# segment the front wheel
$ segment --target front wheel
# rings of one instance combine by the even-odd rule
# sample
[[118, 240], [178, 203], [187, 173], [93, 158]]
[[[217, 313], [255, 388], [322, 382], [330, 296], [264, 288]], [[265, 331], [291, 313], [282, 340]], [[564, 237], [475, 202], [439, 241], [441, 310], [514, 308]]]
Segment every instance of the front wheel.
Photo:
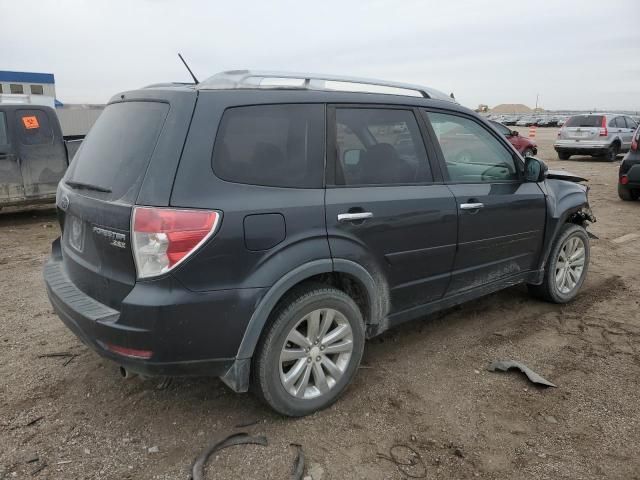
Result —
[[560, 160], [569, 160], [571, 156], [571, 155], [567, 153], [559, 152], [558, 155]]
[[528, 285], [531, 293], [545, 300], [555, 303], [568, 303], [576, 297], [586, 277], [590, 256], [590, 250], [589, 239], [585, 229], [581, 226], [573, 224], [565, 224], [553, 244], [546, 265], [544, 278], [541, 285]]
[[363, 353], [365, 334], [363, 318], [358, 307], [352, 299], [343, 292], [334, 288], [320, 285], [296, 292], [288, 297], [274, 314], [273, 321], [260, 341], [254, 361], [253, 376], [253, 387], [266, 403], [279, 413], [289, 416], [304, 416], [327, 407], [336, 401], [355, 375]]

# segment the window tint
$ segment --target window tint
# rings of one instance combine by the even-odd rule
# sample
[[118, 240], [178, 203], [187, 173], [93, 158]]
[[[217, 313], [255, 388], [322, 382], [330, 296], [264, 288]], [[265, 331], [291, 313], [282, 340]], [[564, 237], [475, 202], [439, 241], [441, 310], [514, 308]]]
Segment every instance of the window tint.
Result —
[[22, 110], [17, 110], [16, 122], [17, 124], [17, 129], [20, 141], [24, 145], [38, 145], [51, 143], [53, 139], [53, 132], [48, 117], [44, 111], [40, 110]]
[[0, 145], [5, 145], [9, 143], [8, 138], [6, 119], [6, 116], [4, 112], [0, 112]]
[[510, 136], [511, 134], [511, 130], [507, 127], [501, 124], [502, 123], [494, 122], [492, 121], [493, 126], [502, 134], [506, 136]]
[[336, 185], [378, 185], [419, 183], [433, 181], [420, 131], [414, 113], [409, 110], [396, 109], [348, 108], [336, 108], [336, 115]]
[[512, 153], [495, 138], [491, 133], [478, 123], [472, 120], [454, 115], [430, 112], [428, 115], [443, 153], [450, 179], [455, 182], [486, 182], [519, 180], [518, 174]]
[[615, 127], [620, 128], [626, 128], [626, 124], [623, 117], [616, 117], [615, 120]]
[[224, 180], [240, 183], [280, 187], [321, 188], [323, 183], [324, 157], [324, 105], [262, 105], [256, 106], [231, 108], [224, 113], [216, 138], [212, 162], [215, 174]]
[[577, 115], [569, 118], [565, 123], [565, 127], [600, 127], [602, 124], [602, 116], [598, 115]]
[[72, 161], [66, 180], [100, 187], [111, 191], [107, 198], [134, 200], [141, 180], [145, 172], [156, 144], [169, 109], [169, 104], [147, 101], [149, 102], [122, 102], [108, 105], [101, 114], [80, 147]]
[[634, 129], [634, 130], [636, 129], [638, 125], [636, 123], [633, 119], [629, 117], [625, 117], [627, 128]]
[[10, 84], [10, 93], [13, 94], [22, 94], [24, 93], [23, 89], [23, 85], [19, 84]]
[[30, 88], [31, 94], [43, 95], [43, 86], [41, 85], [30, 85]]

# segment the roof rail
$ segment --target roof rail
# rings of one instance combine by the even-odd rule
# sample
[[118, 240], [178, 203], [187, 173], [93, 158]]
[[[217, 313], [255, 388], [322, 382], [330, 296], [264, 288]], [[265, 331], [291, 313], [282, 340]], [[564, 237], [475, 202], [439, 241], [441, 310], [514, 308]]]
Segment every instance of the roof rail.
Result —
[[423, 86], [365, 78], [306, 73], [267, 71], [233, 70], [219, 73], [210, 77], [198, 84], [196, 88], [200, 90], [233, 89], [296, 89], [325, 90], [405, 95], [444, 100], [455, 102], [453, 98], [440, 91]]

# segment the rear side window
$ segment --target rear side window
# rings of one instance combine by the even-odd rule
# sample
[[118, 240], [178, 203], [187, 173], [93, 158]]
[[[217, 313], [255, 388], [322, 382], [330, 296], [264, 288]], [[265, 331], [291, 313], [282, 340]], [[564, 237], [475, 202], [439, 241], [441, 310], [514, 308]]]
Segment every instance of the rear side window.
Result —
[[20, 142], [24, 145], [40, 145], [53, 143], [53, 131], [47, 115], [44, 111], [32, 109], [26, 110], [17, 110], [16, 118], [18, 135]]
[[0, 145], [5, 145], [9, 143], [8, 138], [7, 126], [6, 121], [6, 116], [4, 112], [0, 112]]
[[600, 127], [602, 124], [602, 116], [594, 115], [577, 115], [569, 118], [565, 123], [565, 127]]
[[130, 201], [134, 200], [140, 183], [148, 165], [169, 109], [168, 103], [150, 102], [126, 102], [111, 104], [106, 107], [88, 134], [74, 158], [65, 181], [97, 187], [106, 191], [110, 199], [119, 199], [125, 197]]
[[294, 105], [264, 105], [232, 108], [225, 111], [218, 132], [212, 158], [212, 166], [215, 174], [223, 180], [239, 183], [278, 187], [301, 188], [321, 188], [323, 184], [324, 156], [324, 106], [319, 104], [296, 104]]
[[363, 185], [397, 185], [429, 182], [433, 180], [421, 134], [413, 111], [400, 109], [372, 108], [336, 108], [336, 152], [337, 156], [336, 169], [336, 184], [352, 186]]

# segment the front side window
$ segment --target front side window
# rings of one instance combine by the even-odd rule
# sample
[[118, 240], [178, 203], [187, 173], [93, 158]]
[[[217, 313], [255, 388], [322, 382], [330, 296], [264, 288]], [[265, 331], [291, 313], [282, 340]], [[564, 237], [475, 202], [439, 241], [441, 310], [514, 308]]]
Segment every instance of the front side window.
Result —
[[20, 141], [23, 145], [35, 145], [50, 144], [53, 140], [53, 131], [45, 111], [32, 109], [26, 110], [17, 110], [16, 123], [17, 121], [17, 130], [19, 135]]
[[492, 122], [493, 126], [502, 134], [506, 136], [510, 136], [511, 134], [511, 130], [507, 127], [497, 122]]
[[454, 182], [467, 182], [471, 183], [505, 181], [514, 181], [520, 179], [513, 154], [486, 129], [478, 123], [465, 117], [449, 114], [429, 112], [428, 116], [432, 125], [442, 152], [450, 179]]
[[324, 157], [324, 106], [317, 104], [293, 104], [291, 105], [264, 105], [230, 108], [224, 113], [215, 142], [212, 160], [213, 169], [216, 175], [224, 180], [232, 182], [267, 186], [297, 188], [321, 188], [323, 183]]
[[337, 157], [335, 177], [337, 185], [379, 185], [410, 184], [428, 182], [433, 180], [421, 134], [413, 111], [400, 109], [370, 108], [336, 108], [336, 153]]
[[30, 88], [31, 94], [39, 95], [43, 95], [43, 86], [41, 85], [30, 85]]
[[23, 85], [19, 84], [10, 84], [10, 93], [13, 94], [23, 94], [24, 92]]

